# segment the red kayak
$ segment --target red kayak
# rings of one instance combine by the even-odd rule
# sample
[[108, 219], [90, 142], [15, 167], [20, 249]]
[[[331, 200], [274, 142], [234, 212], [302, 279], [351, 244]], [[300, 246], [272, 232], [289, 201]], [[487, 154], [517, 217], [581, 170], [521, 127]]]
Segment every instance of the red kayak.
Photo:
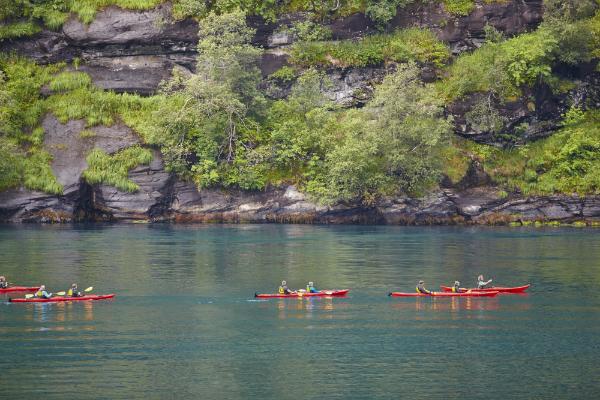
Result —
[[78, 297], [52, 297], [47, 299], [45, 298], [25, 298], [9, 299], [10, 302], [19, 303], [38, 303], [59, 302], [82, 301], [90, 301], [110, 299], [115, 297], [115, 294], [109, 294], [107, 295], [89, 295]]
[[490, 291], [482, 292], [472, 292], [458, 293], [450, 292], [452, 293], [444, 292], [431, 292], [431, 294], [415, 293], [417, 292], [412, 293], [394, 292], [389, 293], [389, 296], [396, 297], [494, 297], [500, 292], [496, 291]]
[[289, 298], [312, 297], [339, 297], [347, 295], [349, 288], [344, 290], [323, 290], [317, 293], [313, 293], [301, 292], [289, 294], [263, 294], [255, 293], [255, 298]]
[[34, 287], [14, 286], [3, 289], [0, 289], [0, 294], [6, 293], [17, 292], [34, 292], [38, 290], [40, 286]]
[[[466, 288], [460, 288], [461, 293], [465, 292], [469, 290], [481, 292], [497, 291], [501, 293], [523, 293], [532, 285], [528, 284], [523, 286], [513, 287], [494, 287], [479, 289], [474, 288], [470, 289]], [[452, 292], [452, 287], [448, 286], [439, 286], [445, 292]]]

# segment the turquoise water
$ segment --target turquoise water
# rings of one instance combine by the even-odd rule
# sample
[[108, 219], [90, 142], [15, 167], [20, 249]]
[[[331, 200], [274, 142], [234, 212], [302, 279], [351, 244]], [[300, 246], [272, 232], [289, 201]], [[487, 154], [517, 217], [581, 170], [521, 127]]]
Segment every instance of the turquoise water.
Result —
[[[96, 293], [118, 293], [114, 301], [61, 304], [16, 304], [0, 303], [0, 398], [104, 398], [108, 399], [157, 398], [239, 399], [250, 398], [450, 398], [596, 398], [600, 373], [600, 230], [578, 229], [429, 228], [271, 225], [141, 226], [0, 226], [0, 272], [17, 284], [44, 284], [56, 292], [76, 280], [82, 288], [93, 285]], [[500, 285], [534, 284], [528, 295], [477, 299], [387, 298], [389, 290], [413, 291], [419, 277], [431, 288], [458, 280], [471, 284], [479, 273], [491, 276]], [[253, 292], [273, 292], [283, 278], [294, 288], [313, 280], [319, 288], [351, 288], [348, 298], [254, 301]]]

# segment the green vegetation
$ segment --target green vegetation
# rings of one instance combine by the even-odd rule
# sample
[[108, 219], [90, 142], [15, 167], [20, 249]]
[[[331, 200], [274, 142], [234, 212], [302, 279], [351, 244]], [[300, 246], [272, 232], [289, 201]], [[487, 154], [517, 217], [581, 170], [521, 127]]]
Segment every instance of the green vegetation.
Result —
[[289, 66], [284, 66], [273, 73], [269, 75], [269, 79], [281, 82], [286, 83], [290, 82], [296, 79], [297, 73], [295, 69]]
[[0, 190], [21, 185], [34, 190], [39, 190], [49, 193], [58, 194], [62, 193], [62, 187], [56, 180], [50, 168], [51, 157], [42, 147], [43, 130], [37, 125], [44, 111], [44, 102], [40, 95], [40, 90], [62, 66], [58, 65], [50, 66], [39, 66], [20, 58], [8, 58], [0, 55], [0, 148]]
[[291, 62], [301, 66], [319, 66], [360, 67], [381, 65], [386, 61], [402, 62], [415, 61], [426, 63], [432, 63], [440, 68], [450, 57], [449, 49], [441, 42], [435, 36], [431, 31], [417, 28], [410, 29], [400, 30], [390, 35], [372, 35], [358, 41], [320, 42], [300, 42], [294, 45], [291, 55]]
[[520, 35], [504, 41], [490, 41], [473, 52], [462, 55], [448, 68], [447, 78], [439, 83], [438, 89], [448, 102], [461, 98], [468, 94], [478, 92], [489, 92], [501, 99], [517, 98], [521, 93], [521, 86], [531, 86], [540, 80], [553, 84], [558, 83], [552, 75], [552, 66], [558, 62], [573, 64], [589, 61], [600, 54], [600, 14], [592, 18], [571, 22], [553, 20], [540, 26], [536, 31]]
[[10, 39], [33, 35], [41, 30], [37, 25], [32, 22], [26, 21], [28, 22], [18, 22], [6, 24], [2, 24], [0, 21], [0, 41], [3, 39]]
[[83, 176], [86, 181], [91, 184], [105, 184], [113, 186], [122, 191], [129, 192], [136, 192], [140, 187], [128, 178], [128, 172], [139, 165], [147, 165], [152, 161], [153, 157], [150, 150], [137, 146], [133, 146], [110, 155], [99, 149], [94, 149], [87, 157], [88, 168], [84, 171]]
[[485, 170], [496, 181], [512, 191], [519, 191], [527, 195], [534, 194], [576, 193], [583, 194], [600, 194], [600, 112], [596, 111], [583, 112], [578, 109], [572, 109], [565, 115], [564, 128], [550, 137], [513, 150], [502, 150], [480, 145], [464, 142], [463, 146], [483, 162]]
[[[262, 51], [251, 44], [255, 31], [246, 25], [246, 13], [225, 0], [207, 4], [192, 0], [178, 1], [174, 5], [182, 15], [189, 13], [204, 18], [200, 25], [197, 66], [193, 75], [176, 71], [155, 96], [119, 94], [95, 87], [88, 75], [77, 70], [77, 63], [41, 66], [13, 56], [0, 56], [0, 190], [21, 186], [56, 194], [63, 192], [51, 171], [51, 156], [43, 147], [44, 132], [39, 122], [46, 113], [53, 113], [62, 123], [81, 118], [87, 126], [78, 136], [93, 142], [93, 126], [125, 123], [141, 136], [144, 145], [131, 147], [110, 156], [97, 148], [88, 155], [84, 179], [93, 184], [109, 184], [129, 193], [139, 189], [128, 177], [129, 170], [152, 161], [152, 148], [160, 150], [167, 169], [202, 188], [214, 186], [258, 190], [274, 185], [293, 183], [322, 203], [355, 202], [370, 205], [381, 198], [401, 193], [418, 196], [438, 185], [443, 175], [456, 184], [465, 176], [472, 160], [478, 160], [491, 178], [503, 188], [506, 196], [515, 191], [527, 194], [573, 193], [600, 193], [600, 111], [571, 108], [560, 130], [550, 137], [518, 148], [501, 149], [451, 137], [451, 122], [444, 115], [444, 105], [475, 94], [478, 101], [464, 114], [468, 125], [476, 131], [493, 133], [502, 137], [506, 121], [496, 106], [521, 97], [524, 88], [545, 82], [558, 94], [573, 88], [574, 83], [552, 74], [556, 64], [576, 65], [600, 57], [600, 16], [590, 16], [588, 0], [576, 0], [583, 4], [552, 4], [550, 17], [537, 30], [508, 39], [490, 27], [486, 28], [487, 41], [481, 48], [459, 56], [451, 64], [450, 51], [431, 31], [415, 28], [368, 36], [358, 41], [330, 41], [330, 32], [314, 21], [297, 23], [288, 29], [299, 41], [291, 49], [291, 63], [270, 75], [268, 79], [292, 88], [289, 97], [275, 101], [266, 99], [258, 89], [262, 79], [258, 66]], [[341, 109], [323, 95], [330, 83], [323, 68], [381, 66], [389, 62], [397, 65], [375, 89], [374, 97], [361, 109]], [[340, 9], [368, 9], [384, 22], [402, 2], [391, 0], [384, 2], [341, 2]], [[58, 13], [75, 11], [82, 18], [113, 1], [58, 2]], [[254, 7], [252, 13], [279, 12], [280, 7], [302, 10], [307, 4], [294, 2], [244, 4], [242, 8]], [[421, 63], [435, 66], [441, 79], [426, 86], [419, 78]], [[10, 15], [10, 9], [2, 15], [12, 21], [37, 21], [36, 14]], [[129, 7], [151, 7], [156, 1], [139, 2], [118, 2]], [[472, 2], [452, 2], [456, 14]], [[330, 9], [335, 3], [322, 2], [312, 8]], [[29, 4], [34, 9], [47, 3], [42, 1]], [[39, 95], [43, 87], [47, 97]]]
[[475, 0], [443, 0], [444, 6], [447, 11], [451, 14], [462, 16], [469, 15], [475, 7]]

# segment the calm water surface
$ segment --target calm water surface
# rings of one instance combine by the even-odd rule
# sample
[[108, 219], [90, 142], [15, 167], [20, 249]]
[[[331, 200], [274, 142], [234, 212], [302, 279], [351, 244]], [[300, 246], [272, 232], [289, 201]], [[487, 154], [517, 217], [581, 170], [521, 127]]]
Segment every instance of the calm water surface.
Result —
[[[0, 272], [17, 284], [45, 284], [55, 292], [75, 281], [82, 287], [94, 285], [96, 293], [118, 293], [115, 301], [62, 304], [10, 304], [0, 297], [0, 398], [58, 398], [155, 399], [329, 398], [531, 398], [597, 398], [600, 385], [600, 230], [554, 229], [339, 227], [279, 225], [205, 226], [0, 226]], [[416, 281], [422, 277], [431, 288], [458, 280], [471, 284], [479, 273], [492, 276], [498, 284], [515, 285], [530, 282], [534, 285], [528, 295], [478, 299], [398, 299], [385, 296], [391, 290], [413, 291]], [[253, 292], [273, 292], [283, 278], [294, 288], [313, 280], [319, 288], [351, 288], [348, 298], [254, 301]]]

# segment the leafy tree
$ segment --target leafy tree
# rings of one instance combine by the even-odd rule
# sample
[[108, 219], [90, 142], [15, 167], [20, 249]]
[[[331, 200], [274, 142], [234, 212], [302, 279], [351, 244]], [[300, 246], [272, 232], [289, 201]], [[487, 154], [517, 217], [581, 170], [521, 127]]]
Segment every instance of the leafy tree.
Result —
[[321, 160], [330, 144], [329, 130], [335, 122], [335, 116], [332, 112], [335, 106], [323, 95], [322, 88], [329, 84], [324, 74], [310, 68], [297, 80], [288, 99], [275, 102], [269, 112], [267, 123], [270, 134], [268, 145], [270, 152], [270, 159], [274, 166], [289, 175], [296, 174], [304, 170], [310, 160]]
[[308, 187], [314, 194], [328, 202], [339, 200], [352, 201], [357, 199], [369, 205], [377, 196], [394, 193], [399, 190], [411, 194], [420, 194], [438, 182], [440, 175], [439, 152], [444, 143], [445, 136], [451, 131], [451, 125], [443, 116], [443, 109], [440, 100], [420, 82], [418, 68], [413, 62], [399, 67], [397, 72], [386, 77], [383, 82], [377, 89], [374, 97], [364, 110], [349, 113], [340, 124], [339, 133], [345, 133], [344, 139], [327, 154], [322, 176], [315, 179]]
[[261, 51], [250, 44], [255, 31], [246, 25], [244, 12], [238, 10], [220, 15], [211, 12], [201, 25], [199, 34], [197, 72], [189, 76], [177, 75], [165, 88], [165, 93], [172, 95], [172, 100], [158, 111], [158, 115], [173, 115], [161, 124], [167, 132], [166, 141], [175, 150], [169, 154], [171, 163], [179, 167], [192, 163], [191, 169], [199, 186], [205, 186], [219, 182], [233, 184], [235, 179], [225, 179], [229, 169], [236, 167], [244, 156], [250, 154], [256, 143], [257, 125], [254, 120], [264, 113], [265, 100], [258, 88], [261, 77], [257, 64]]

